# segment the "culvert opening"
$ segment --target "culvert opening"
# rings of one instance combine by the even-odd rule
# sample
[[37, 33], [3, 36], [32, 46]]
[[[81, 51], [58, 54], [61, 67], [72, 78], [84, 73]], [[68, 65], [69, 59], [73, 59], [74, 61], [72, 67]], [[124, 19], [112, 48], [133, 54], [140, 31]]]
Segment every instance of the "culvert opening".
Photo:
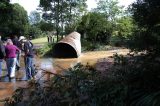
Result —
[[78, 57], [77, 54], [76, 50], [70, 45], [66, 43], [58, 43], [54, 46], [53, 51], [53, 57], [58, 58], [77, 58]]

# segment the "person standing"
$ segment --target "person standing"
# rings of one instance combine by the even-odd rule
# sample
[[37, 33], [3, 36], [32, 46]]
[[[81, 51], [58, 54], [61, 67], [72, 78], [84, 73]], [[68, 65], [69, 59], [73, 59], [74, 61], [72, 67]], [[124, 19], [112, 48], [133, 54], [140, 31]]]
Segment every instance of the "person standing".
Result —
[[52, 35], [50, 35], [50, 43], [52, 43]]
[[14, 45], [13, 44], [13, 43], [11, 39], [8, 39], [7, 41], [7, 45], [5, 47], [6, 57], [7, 69], [9, 78], [14, 78], [15, 76], [16, 61], [16, 51], [21, 51]]
[[29, 80], [33, 78], [34, 78], [35, 73], [33, 60], [34, 56], [33, 46], [32, 42], [29, 41], [31, 40], [27, 40], [24, 44], [24, 47], [25, 59], [24, 58], [25, 64], [26, 76], [27, 80]]
[[14, 36], [13, 40], [12, 38], [13, 45], [17, 46], [19, 49], [19, 51], [16, 51], [16, 69], [19, 70], [20, 68], [20, 62], [21, 50], [21, 46], [19, 45], [21, 45], [19, 40], [17, 36]]
[[2, 38], [0, 34], [0, 36], [0, 41]]
[[47, 40], [49, 44], [50, 42], [50, 37], [51, 36], [47, 35]]
[[2, 67], [3, 59], [4, 59], [6, 55], [5, 50], [5, 46], [4, 46], [2, 41], [0, 39], [0, 78], [2, 75]]

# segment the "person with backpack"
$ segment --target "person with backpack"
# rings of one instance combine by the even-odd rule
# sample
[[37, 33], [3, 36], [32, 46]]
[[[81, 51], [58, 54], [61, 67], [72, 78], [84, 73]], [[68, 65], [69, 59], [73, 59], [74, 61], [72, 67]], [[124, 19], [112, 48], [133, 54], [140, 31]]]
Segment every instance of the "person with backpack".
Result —
[[4, 46], [2, 41], [0, 39], [0, 78], [2, 75], [2, 67], [3, 59], [4, 59], [6, 55], [5, 50], [5, 46]]
[[29, 80], [33, 78], [34, 78], [35, 73], [33, 60], [34, 56], [33, 44], [32, 43], [30, 40], [26, 40], [24, 44], [24, 48], [25, 58], [24, 57], [25, 64], [26, 76], [27, 80]]

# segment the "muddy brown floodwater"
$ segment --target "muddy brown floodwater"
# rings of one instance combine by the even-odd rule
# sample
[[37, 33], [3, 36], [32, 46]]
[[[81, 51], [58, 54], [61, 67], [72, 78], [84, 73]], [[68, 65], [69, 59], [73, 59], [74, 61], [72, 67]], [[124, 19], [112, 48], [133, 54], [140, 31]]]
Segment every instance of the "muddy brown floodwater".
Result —
[[[106, 57], [111, 56], [116, 53], [125, 55], [130, 51], [127, 49], [117, 49], [119, 50], [102, 51], [98, 51], [88, 52], [82, 53], [82, 54], [79, 58], [63, 59], [45, 58], [36, 58], [35, 60], [35, 64], [37, 64], [43, 69], [51, 70], [55, 72], [56, 73], [60, 73], [64, 70], [75, 65], [75, 64], [80, 62], [85, 65], [85, 64], [94, 65], [97, 63], [98, 59], [108, 58]], [[7, 76], [6, 77], [7, 72], [6, 71], [5, 66], [3, 66], [4, 70], [3, 71], [3, 77], [1, 78], [0, 85], [0, 100], [2, 100], [7, 97], [10, 97], [13, 93], [13, 91], [19, 87], [23, 87], [27, 86], [27, 81], [25, 81], [25, 74], [24, 67], [21, 68], [20, 71], [16, 71], [16, 79], [9, 80]], [[22, 59], [21, 66], [24, 66], [23, 61], [23, 57]], [[0, 102], [0, 106], [3, 106], [3, 103]]]

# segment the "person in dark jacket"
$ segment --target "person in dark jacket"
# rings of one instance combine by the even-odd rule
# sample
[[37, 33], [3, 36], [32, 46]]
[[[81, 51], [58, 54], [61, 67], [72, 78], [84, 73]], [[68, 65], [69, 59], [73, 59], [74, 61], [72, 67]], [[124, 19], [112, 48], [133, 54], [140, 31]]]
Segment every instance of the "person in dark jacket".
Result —
[[24, 61], [25, 59], [25, 64], [26, 76], [27, 80], [29, 80], [35, 77], [34, 76], [35, 73], [33, 60], [34, 56], [33, 45], [31, 41], [27, 40], [24, 44], [24, 49], [25, 57]]
[[19, 40], [17, 36], [13, 36], [15, 37], [12, 39], [13, 44], [16, 46], [18, 46], [16, 47], [20, 49], [20, 50], [16, 52], [16, 69], [19, 70], [20, 68], [20, 63], [21, 49], [21, 45]]
[[2, 75], [2, 67], [3, 59], [4, 59], [6, 55], [5, 50], [5, 46], [4, 46], [2, 41], [0, 39], [0, 78]]

